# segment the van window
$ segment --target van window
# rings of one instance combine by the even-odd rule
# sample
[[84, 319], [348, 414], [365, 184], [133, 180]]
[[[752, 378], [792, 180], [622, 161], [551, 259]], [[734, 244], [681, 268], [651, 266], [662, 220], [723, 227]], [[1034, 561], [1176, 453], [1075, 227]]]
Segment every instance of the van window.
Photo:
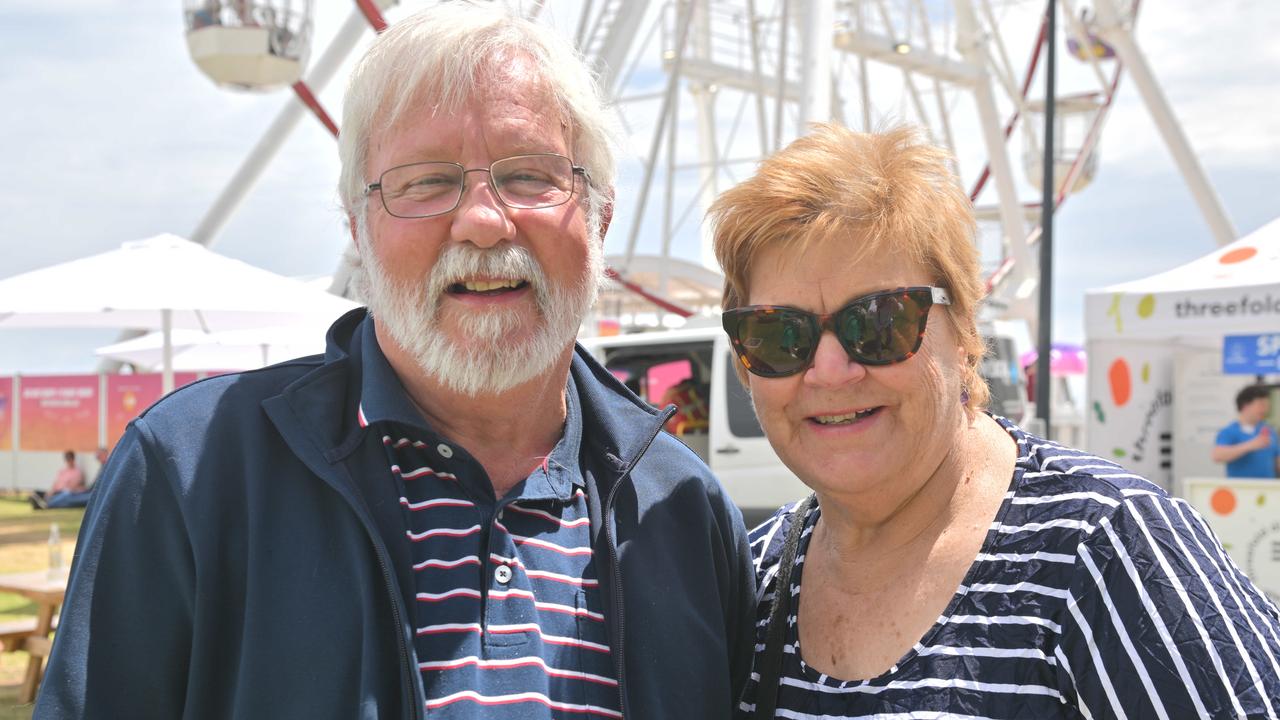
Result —
[[726, 406], [729, 422], [729, 429], [732, 435], [743, 438], [756, 437], [763, 437], [764, 433], [757, 420], [748, 392], [742, 385], [733, 369], [738, 360], [729, 352], [726, 359], [725, 386]]
[[687, 359], [679, 359], [652, 365], [645, 371], [646, 379], [644, 386], [646, 401], [660, 408], [664, 397], [671, 388], [681, 381], [694, 377], [691, 362]]
[[678, 409], [665, 426], [666, 430], [679, 438], [705, 460], [708, 454], [710, 406], [710, 362], [712, 355], [712, 342], [694, 342], [623, 346], [605, 348], [605, 366], [628, 387], [647, 402], [660, 408], [673, 403]]

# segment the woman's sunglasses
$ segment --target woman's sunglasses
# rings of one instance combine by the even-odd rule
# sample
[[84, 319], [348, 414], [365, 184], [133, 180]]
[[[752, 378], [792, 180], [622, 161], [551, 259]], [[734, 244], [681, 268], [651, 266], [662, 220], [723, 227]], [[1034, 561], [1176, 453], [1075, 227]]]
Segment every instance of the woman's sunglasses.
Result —
[[755, 375], [770, 378], [794, 375], [810, 367], [823, 331], [832, 331], [851, 360], [866, 365], [889, 365], [907, 360], [918, 351], [924, 338], [929, 310], [932, 305], [951, 305], [947, 291], [937, 287], [919, 286], [874, 293], [853, 300], [832, 314], [820, 315], [791, 307], [757, 305], [737, 308], [723, 313], [722, 322], [734, 350], [745, 368]]

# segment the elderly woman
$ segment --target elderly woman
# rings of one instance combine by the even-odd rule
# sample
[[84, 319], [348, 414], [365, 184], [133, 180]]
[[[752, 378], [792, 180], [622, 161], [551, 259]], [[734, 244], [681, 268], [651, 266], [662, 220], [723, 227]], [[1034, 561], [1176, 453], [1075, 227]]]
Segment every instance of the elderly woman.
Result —
[[814, 491], [814, 498], [780, 511], [752, 534], [760, 597], [754, 674], [739, 707], [740, 717], [831, 718], [1275, 718], [1280, 711], [1280, 612], [1230, 561], [1206, 524], [1186, 503], [1112, 463], [1033, 436], [983, 409], [989, 393], [977, 370], [985, 349], [975, 319], [983, 295], [971, 205], [948, 168], [948, 156], [906, 128], [868, 135], [823, 125], [763, 163], [755, 176], [722, 196], [711, 209], [716, 253], [727, 275], [723, 321], [762, 425], [781, 460]]

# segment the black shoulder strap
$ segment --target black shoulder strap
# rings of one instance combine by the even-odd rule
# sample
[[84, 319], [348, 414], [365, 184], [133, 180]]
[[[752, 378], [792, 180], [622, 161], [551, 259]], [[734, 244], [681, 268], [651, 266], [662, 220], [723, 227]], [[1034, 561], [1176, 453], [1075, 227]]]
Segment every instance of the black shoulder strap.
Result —
[[775, 580], [774, 597], [769, 616], [763, 653], [757, 667], [760, 677], [756, 690], [754, 720], [772, 720], [776, 709], [777, 693], [780, 678], [783, 650], [785, 644], [787, 623], [791, 604], [791, 576], [808, 512], [816, 502], [816, 495], [811, 494], [793, 509]]

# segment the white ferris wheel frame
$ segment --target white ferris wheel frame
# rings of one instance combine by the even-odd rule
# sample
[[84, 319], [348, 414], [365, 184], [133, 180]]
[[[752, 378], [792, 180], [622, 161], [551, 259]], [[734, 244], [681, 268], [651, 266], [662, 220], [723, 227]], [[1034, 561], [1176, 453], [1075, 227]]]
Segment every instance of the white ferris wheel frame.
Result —
[[[1028, 223], [1027, 210], [1017, 193], [1008, 146], [1009, 132], [1024, 110], [1033, 64], [1019, 93], [1005, 47], [986, 30], [994, 22], [990, 0], [953, 0], [955, 54], [923, 42], [918, 48], [874, 29], [864, 16], [876, 12], [884, 28], [891, 25], [884, 0], [846, 0], [839, 5], [856, 8], [853, 27], [837, 24], [837, 0], [777, 0], [782, 25], [794, 30], [778, 34], [772, 68], [765, 67], [757, 3], [766, 0], [741, 0], [749, 33], [749, 69], [718, 64], [711, 53], [713, 0], [671, 0], [676, 20], [671, 32], [678, 39], [665, 58], [666, 80], [657, 121], [643, 164], [644, 177], [619, 274], [624, 278], [635, 256], [643, 214], [659, 168], [666, 167], [662, 257], [670, 257], [676, 139], [682, 87], [690, 93], [696, 120], [700, 179], [699, 196], [704, 206], [716, 194], [718, 165], [726, 160], [716, 143], [715, 87], [735, 87], [753, 96], [760, 150], [781, 147], [785, 138], [783, 106], [791, 102], [797, 129], [815, 121], [842, 120], [843, 108], [833, 101], [835, 53], [852, 55], [865, 80], [868, 60], [899, 67], [915, 108], [925, 114], [916, 79], [932, 84], [939, 104], [939, 142], [955, 148], [947, 110], [941, 105], [943, 84], [972, 92], [995, 193], [1004, 259], [989, 280], [991, 302], [1006, 316], [1026, 320], [1034, 332], [1036, 313], [1034, 291], [1040, 274], [1033, 247], [1039, 235], [1038, 223]], [[1106, 98], [1061, 188], [1069, 188], [1097, 141], [1122, 70], [1127, 70], [1216, 242], [1222, 246], [1236, 239], [1236, 232], [1135, 39], [1133, 29], [1137, 0], [1123, 8], [1114, 0], [1093, 0], [1094, 32], [1115, 50], [1116, 62], [1109, 80], [1096, 58], [1089, 59]], [[618, 98], [635, 41], [643, 36], [653, 0], [583, 0], [575, 39], [585, 58], [594, 65], [606, 94]], [[194, 230], [191, 240], [210, 246], [309, 107], [293, 96], [275, 118]], [[397, 0], [355, 0], [353, 10], [301, 83], [319, 93], [330, 81], [366, 31]], [[1059, 0], [1070, 36], [1087, 40], [1072, 0]], [[862, 127], [873, 127], [866, 81], [859, 84]], [[1013, 118], [1002, 118], [996, 102], [997, 85], [1017, 106]], [[788, 38], [794, 31], [800, 37], [798, 67], [788, 68]], [[525, 15], [535, 18], [546, 8], [545, 0], [523, 3]], [[341, 293], [348, 280], [340, 268], [331, 288]], [[924, 0], [910, 0], [919, 10], [920, 23], [928, 24]], [[666, 288], [665, 270], [658, 288]]]

